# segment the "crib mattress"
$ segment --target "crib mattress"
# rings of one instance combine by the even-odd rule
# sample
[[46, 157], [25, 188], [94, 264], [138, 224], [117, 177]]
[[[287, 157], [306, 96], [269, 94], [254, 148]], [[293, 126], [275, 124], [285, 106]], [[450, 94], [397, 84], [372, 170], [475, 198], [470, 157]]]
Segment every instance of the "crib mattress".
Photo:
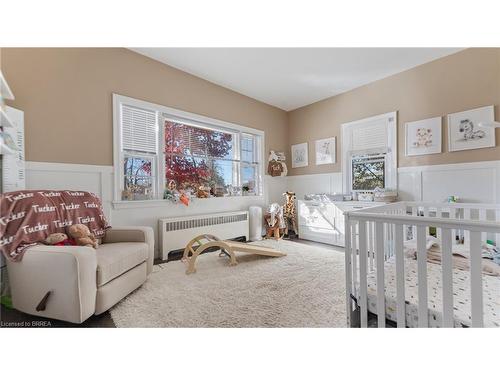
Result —
[[[453, 287], [454, 327], [471, 327], [470, 283], [470, 275], [468, 271], [453, 269]], [[428, 323], [429, 327], [442, 327], [442, 300], [441, 265], [427, 262], [428, 280], [428, 306], [429, 316]], [[483, 310], [485, 327], [500, 327], [500, 277], [483, 275]], [[405, 272], [406, 326], [411, 327], [418, 327], [418, 293], [417, 260], [405, 258]], [[396, 312], [396, 269], [394, 256], [385, 263], [385, 289], [386, 317], [395, 322], [397, 321]], [[368, 285], [368, 311], [377, 314], [376, 272], [370, 272], [367, 279]]]

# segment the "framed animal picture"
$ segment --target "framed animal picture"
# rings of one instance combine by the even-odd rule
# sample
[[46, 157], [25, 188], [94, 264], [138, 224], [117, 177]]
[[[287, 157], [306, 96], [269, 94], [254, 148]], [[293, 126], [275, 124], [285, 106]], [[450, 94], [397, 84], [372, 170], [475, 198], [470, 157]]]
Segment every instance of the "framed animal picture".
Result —
[[450, 152], [455, 151], [467, 150], [480, 148], [495, 147], [495, 135], [494, 128], [486, 127], [480, 127], [478, 123], [485, 122], [490, 122], [494, 121], [494, 106], [488, 106], [462, 112], [450, 114], [448, 116], [448, 143]]
[[405, 123], [406, 141], [406, 156], [426, 155], [429, 154], [441, 153], [442, 137], [442, 117], [436, 117], [418, 121]]
[[302, 143], [300, 144], [292, 145], [291, 147], [292, 163], [292, 168], [304, 167], [308, 166], [308, 144], [306, 143]]
[[336, 162], [336, 137], [321, 139], [315, 141], [316, 165], [328, 164], [332, 164]]

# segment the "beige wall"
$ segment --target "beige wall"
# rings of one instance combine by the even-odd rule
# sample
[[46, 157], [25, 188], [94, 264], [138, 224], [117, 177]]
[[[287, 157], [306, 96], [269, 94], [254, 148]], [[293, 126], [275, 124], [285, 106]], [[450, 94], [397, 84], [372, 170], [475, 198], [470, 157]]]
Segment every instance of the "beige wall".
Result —
[[[266, 149], [285, 150], [289, 156], [290, 145], [307, 141], [309, 145], [309, 167], [288, 170], [291, 175], [314, 173], [339, 172], [341, 168], [340, 124], [391, 111], [398, 110], [399, 166], [442, 164], [500, 159], [500, 130], [496, 129], [497, 147], [449, 153], [447, 149], [446, 114], [493, 104], [498, 120], [500, 100], [500, 49], [469, 49], [288, 113], [198, 78], [125, 49], [103, 48], [10, 49], [1, 48], [1, 67], [17, 99], [8, 104], [25, 111], [26, 141], [26, 160], [38, 161], [106, 165], [112, 165], [112, 92], [259, 129], [266, 131]], [[404, 157], [404, 122], [443, 115], [443, 153], [425, 156]], [[337, 163], [333, 165], [316, 166], [314, 158], [314, 140], [332, 136], [337, 136]]]
[[[290, 175], [336, 172], [341, 171], [340, 124], [392, 111], [398, 111], [398, 166], [429, 165], [494, 160], [500, 160], [500, 129], [496, 129], [496, 143], [498, 147], [455, 152], [448, 152], [446, 115], [452, 113], [488, 105], [495, 105], [496, 120], [500, 117], [500, 48], [495, 49], [469, 49], [426, 64], [339, 95], [293, 111], [288, 113], [290, 145], [308, 141], [309, 150], [309, 167], [289, 169]], [[436, 116], [443, 116], [443, 153], [432, 155], [405, 157], [404, 123]], [[315, 166], [314, 140], [332, 136], [337, 136], [337, 163], [332, 165]]]
[[119, 48], [78, 48], [72, 49], [62, 48], [20, 49], [2, 48], [1, 67], [16, 97], [15, 101], [6, 103], [25, 111], [26, 147], [26, 161], [74, 163], [101, 165], [112, 165], [112, 92], [159, 104], [266, 131], [266, 149], [286, 150], [288, 146], [286, 137], [287, 117], [286, 112], [216, 85], [128, 50]]

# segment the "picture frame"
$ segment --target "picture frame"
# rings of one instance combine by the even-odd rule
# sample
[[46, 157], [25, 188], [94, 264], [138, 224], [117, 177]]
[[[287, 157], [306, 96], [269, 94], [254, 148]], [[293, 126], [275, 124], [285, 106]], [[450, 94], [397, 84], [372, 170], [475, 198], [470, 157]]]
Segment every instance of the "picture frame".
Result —
[[442, 153], [442, 116], [431, 118], [405, 123], [405, 156], [415, 156]]
[[479, 122], [490, 122], [494, 121], [494, 106], [491, 105], [466, 111], [449, 114], [447, 118], [448, 122], [448, 151], [452, 152], [482, 148], [495, 147], [495, 129], [487, 127], [478, 127]]
[[307, 141], [306, 143], [302, 143], [293, 145], [291, 147], [292, 168], [296, 168], [309, 166], [308, 165], [308, 146]]
[[331, 138], [320, 139], [315, 141], [315, 145], [316, 165], [332, 164], [336, 163], [336, 137], [329, 137]]

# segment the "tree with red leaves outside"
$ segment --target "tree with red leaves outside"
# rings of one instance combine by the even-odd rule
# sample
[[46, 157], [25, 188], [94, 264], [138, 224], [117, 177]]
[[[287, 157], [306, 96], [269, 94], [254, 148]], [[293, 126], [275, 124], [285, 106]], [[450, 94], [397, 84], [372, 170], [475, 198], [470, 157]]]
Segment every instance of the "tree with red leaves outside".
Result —
[[232, 135], [230, 134], [191, 126], [171, 121], [165, 121], [165, 127], [166, 181], [174, 180], [181, 189], [191, 188], [195, 191], [201, 185], [212, 187], [216, 185], [224, 186], [224, 180], [221, 173], [212, 161], [212, 158], [227, 158], [232, 153]]

